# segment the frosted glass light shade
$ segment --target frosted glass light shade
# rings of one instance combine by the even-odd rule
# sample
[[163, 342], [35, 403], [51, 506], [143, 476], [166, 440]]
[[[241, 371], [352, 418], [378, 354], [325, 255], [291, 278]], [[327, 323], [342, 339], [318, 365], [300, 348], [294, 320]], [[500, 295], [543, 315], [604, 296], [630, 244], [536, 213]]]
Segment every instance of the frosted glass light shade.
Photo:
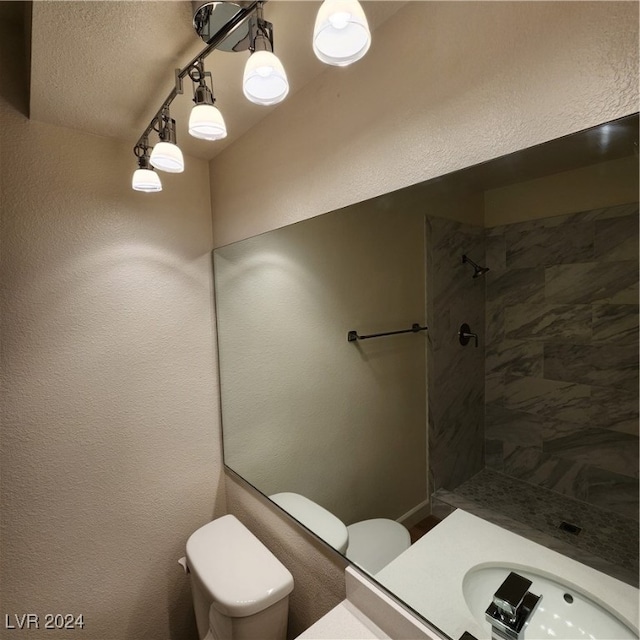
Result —
[[206, 104], [197, 104], [192, 108], [190, 116], [188, 129], [191, 136], [198, 138], [208, 140], [217, 140], [225, 138], [227, 134], [226, 126], [222, 114], [214, 105]]
[[346, 66], [362, 58], [369, 49], [371, 42], [371, 37], [367, 19], [361, 6], [357, 0], [325, 0], [318, 11], [315, 24], [313, 38], [313, 49], [316, 55], [322, 62], [337, 66]]
[[157, 173], [151, 169], [139, 168], [134, 171], [132, 179], [132, 188], [137, 191], [145, 192], [149, 193], [162, 191], [162, 185], [159, 177]]
[[154, 146], [149, 160], [151, 165], [157, 169], [171, 173], [179, 173], [184, 171], [184, 161], [182, 152], [177, 145], [169, 142], [161, 141]]
[[280, 102], [286, 97], [289, 91], [289, 85], [284, 67], [277, 57], [270, 51], [262, 50], [253, 52], [245, 66], [243, 81], [243, 91], [246, 98], [252, 102], [262, 105], [272, 105]]

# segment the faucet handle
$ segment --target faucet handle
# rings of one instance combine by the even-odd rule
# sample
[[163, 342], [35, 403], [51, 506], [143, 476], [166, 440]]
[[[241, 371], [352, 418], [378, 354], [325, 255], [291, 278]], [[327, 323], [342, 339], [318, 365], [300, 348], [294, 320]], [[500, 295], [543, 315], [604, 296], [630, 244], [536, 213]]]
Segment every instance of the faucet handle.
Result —
[[466, 346], [472, 337], [475, 341], [475, 347], [478, 348], [478, 334], [470, 331], [470, 327], [467, 323], [463, 323], [460, 327], [458, 334], [459, 337], [459, 341], [462, 346]]
[[525, 627], [536, 609], [542, 597], [533, 594], [527, 590], [532, 585], [531, 581], [515, 573], [511, 572], [493, 595], [492, 602], [485, 612], [485, 619], [490, 622], [492, 630], [492, 638], [497, 638], [505, 640], [523, 640]]
[[493, 602], [500, 613], [503, 616], [510, 622], [514, 622], [518, 611], [532, 583], [533, 582], [513, 572], [510, 573], [495, 593], [493, 597]]

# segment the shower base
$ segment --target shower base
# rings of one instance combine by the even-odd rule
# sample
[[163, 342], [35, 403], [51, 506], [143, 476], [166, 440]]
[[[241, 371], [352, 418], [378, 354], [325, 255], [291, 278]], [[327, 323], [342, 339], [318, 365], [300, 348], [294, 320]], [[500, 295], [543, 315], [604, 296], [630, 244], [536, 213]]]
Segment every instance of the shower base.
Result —
[[[456, 508], [461, 509], [574, 559], [638, 588], [639, 548], [639, 536], [638, 521], [617, 514], [505, 475], [489, 469], [485, 469], [453, 490], [439, 489], [432, 497], [432, 514], [442, 517]], [[580, 529], [576, 534], [574, 527]]]

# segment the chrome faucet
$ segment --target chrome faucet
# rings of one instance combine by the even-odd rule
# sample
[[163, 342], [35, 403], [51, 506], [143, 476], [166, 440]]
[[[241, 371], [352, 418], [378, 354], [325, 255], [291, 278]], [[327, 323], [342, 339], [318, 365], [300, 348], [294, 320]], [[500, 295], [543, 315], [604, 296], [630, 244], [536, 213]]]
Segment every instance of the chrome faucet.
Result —
[[534, 595], [528, 591], [533, 582], [513, 572], [510, 573], [495, 593], [492, 601], [485, 613], [486, 620], [490, 622], [492, 630], [492, 640], [523, 640], [525, 628], [539, 603], [542, 597]]

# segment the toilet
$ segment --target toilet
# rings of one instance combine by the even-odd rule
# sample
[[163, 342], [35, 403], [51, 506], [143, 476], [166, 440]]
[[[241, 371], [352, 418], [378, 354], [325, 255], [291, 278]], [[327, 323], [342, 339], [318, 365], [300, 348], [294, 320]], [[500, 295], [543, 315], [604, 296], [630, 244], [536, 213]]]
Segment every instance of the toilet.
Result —
[[200, 640], [286, 640], [289, 595], [293, 589], [293, 577], [272, 553], [233, 515], [226, 515], [203, 526], [189, 537], [186, 547], [186, 557], [190, 575], [195, 615]]
[[411, 546], [409, 531], [401, 524], [391, 519], [379, 518], [366, 520], [347, 526], [333, 514], [311, 500], [299, 494], [288, 492], [284, 492], [269, 496], [271, 500], [280, 506], [302, 524], [367, 572], [374, 575]]

